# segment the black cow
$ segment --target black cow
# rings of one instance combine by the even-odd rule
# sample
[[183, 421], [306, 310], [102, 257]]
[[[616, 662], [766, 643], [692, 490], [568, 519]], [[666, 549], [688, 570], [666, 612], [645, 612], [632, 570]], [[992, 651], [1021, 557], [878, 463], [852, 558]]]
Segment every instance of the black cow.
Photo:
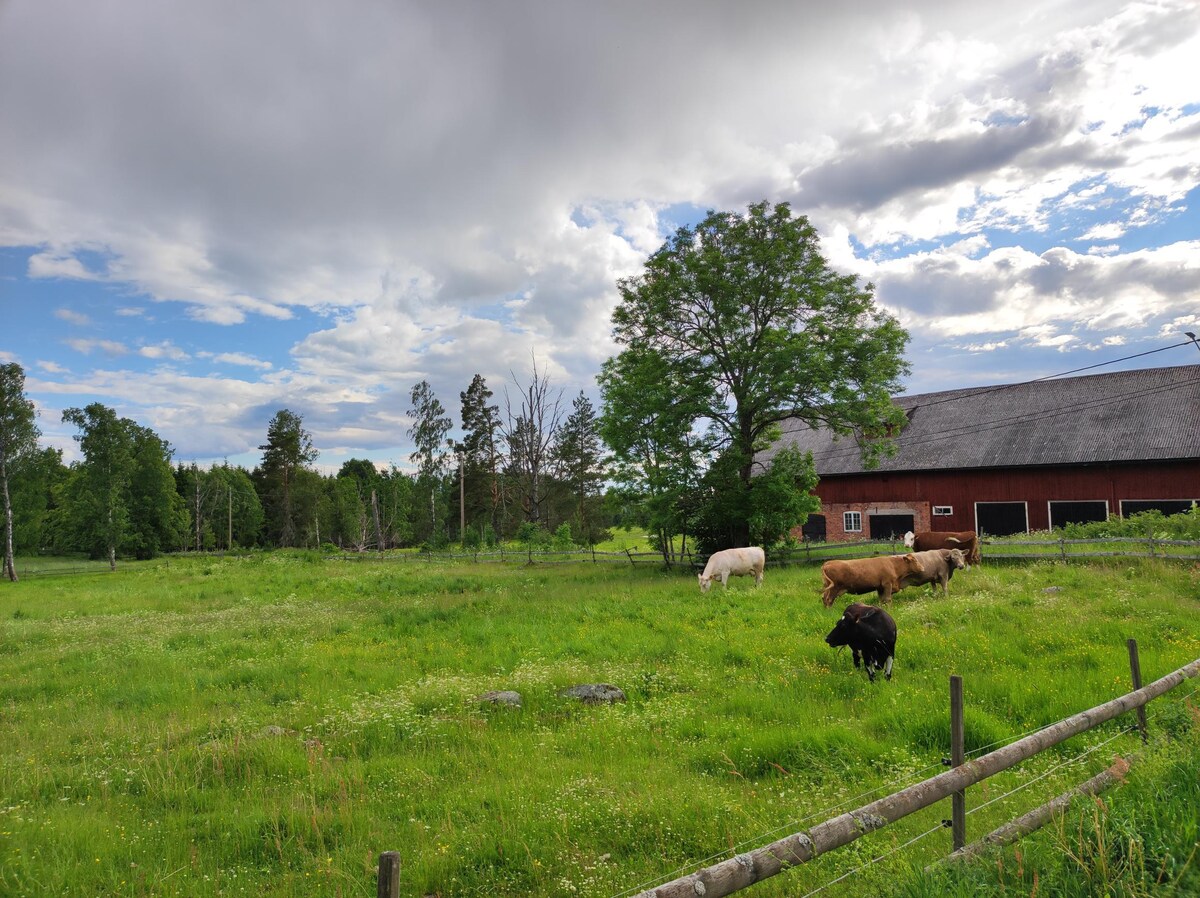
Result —
[[886, 679], [891, 679], [897, 631], [894, 619], [884, 610], [875, 606], [852, 602], [846, 609], [842, 617], [824, 640], [832, 647], [851, 646], [855, 668], [860, 667], [864, 662], [869, 679], [873, 682], [875, 669], [884, 669]]

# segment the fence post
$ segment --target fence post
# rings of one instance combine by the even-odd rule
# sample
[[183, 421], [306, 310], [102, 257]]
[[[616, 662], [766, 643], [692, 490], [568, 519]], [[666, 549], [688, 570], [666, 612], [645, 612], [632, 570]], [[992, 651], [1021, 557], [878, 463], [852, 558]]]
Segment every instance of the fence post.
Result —
[[[1142, 687], [1140, 664], [1136, 639], [1130, 638], [1127, 642], [1133, 687], [1135, 692]], [[1137, 718], [1142, 741], [1144, 745], [1148, 743], [1147, 718], [1144, 706], [1138, 706], [1137, 711]]]
[[[950, 681], [951, 719], [951, 767], [961, 767], [965, 761], [964, 738], [963, 699], [962, 678], [958, 676], [951, 676]], [[954, 851], [966, 845], [965, 816], [965, 788], [954, 792], [952, 796], [952, 834]]]
[[389, 851], [381, 854], [379, 858], [377, 886], [377, 898], [399, 898], [400, 857], [399, 852]]

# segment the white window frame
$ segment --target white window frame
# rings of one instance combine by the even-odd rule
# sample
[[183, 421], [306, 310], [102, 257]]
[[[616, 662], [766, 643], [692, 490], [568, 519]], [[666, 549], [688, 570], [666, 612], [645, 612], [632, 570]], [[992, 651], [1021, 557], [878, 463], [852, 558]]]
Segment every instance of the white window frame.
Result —
[[936, 506], [932, 506], [932, 516], [953, 516], [953, 506]]
[[[845, 511], [843, 514], [843, 531], [849, 533], [862, 533], [862, 513], [859, 511]], [[851, 526], [852, 520], [858, 526]]]

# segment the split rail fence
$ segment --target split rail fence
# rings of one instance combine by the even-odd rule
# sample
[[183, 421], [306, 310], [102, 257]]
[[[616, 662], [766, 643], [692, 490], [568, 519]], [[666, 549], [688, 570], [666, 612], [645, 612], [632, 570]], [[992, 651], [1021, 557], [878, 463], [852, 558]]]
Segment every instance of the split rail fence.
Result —
[[[1133, 691], [1067, 718], [973, 760], [965, 760], [961, 677], [953, 676], [950, 681], [951, 769], [822, 823], [637, 894], [634, 898], [722, 898], [850, 843], [950, 797], [954, 852], [948, 859], [970, 857], [989, 845], [1006, 843], [1032, 831], [1066, 807], [1074, 794], [1093, 794], [1118, 780], [1121, 770], [1117, 764], [1077, 788], [966, 846], [966, 789], [1088, 730], [1128, 713], [1136, 712], [1143, 741], [1147, 740], [1145, 705], [1200, 673], [1200, 658], [1143, 687], [1135, 640], [1127, 641]], [[377, 882], [377, 898], [398, 898], [401, 854], [390, 850], [380, 855]]]

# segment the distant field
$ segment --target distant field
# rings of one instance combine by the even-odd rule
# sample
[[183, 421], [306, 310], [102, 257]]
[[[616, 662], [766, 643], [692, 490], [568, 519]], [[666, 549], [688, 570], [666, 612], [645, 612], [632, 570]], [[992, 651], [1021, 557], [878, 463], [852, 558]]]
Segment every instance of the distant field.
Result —
[[[822, 641], [841, 608], [823, 609], [816, 567], [772, 568], [758, 591], [746, 577], [701, 596], [691, 572], [667, 573], [653, 566], [491, 564], [328, 560], [313, 552], [124, 563], [117, 573], [33, 577], [0, 587], [0, 895], [372, 896], [378, 852], [402, 853], [402, 895], [616, 896], [779, 838], [942, 770], [948, 747], [947, 677], [965, 677], [967, 746], [975, 754], [1130, 690], [1125, 638], [1138, 638], [1147, 682], [1200, 657], [1200, 568], [1124, 559], [1103, 565], [984, 565], [954, 578], [948, 600], [913, 588], [899, 593], [892, 608], [900, 628], [896, 677], [874, 685]], [[1130, 888], [1112, 891], [1139, 896], [1141, 867], [1185, 885], [1200, 799], [1177, 784], [1197, 781], [1200, 731], [1191, 684], [1151, 706], [1153, 741], [1127, 785], [1108, 798]], [[915, 872], [948, 849], [950, 833], [938, 831], [820, 893], [827, 896], [1029, 894], [1032, 858], [1044, 858], [1038, 895], [1053, 894], [1055, 867], [1088, 845], [1050, 834], [1024, 848], [1025, 871], [984, 862], [976, 880], [925, 880]], [[1114, 753], [1141, 751], [1119, 722], [1106, 725], [968, 793], [970, 834], [977, 836], [1105, 767]], [[950, 809], [939, 806], [745, 892], [748, 897], [803, 895], [930, 830]], [[610, 683], [626, 691], [624, 704], [586, 707], [558, 693], [579, 683]], [[1165, 814], [1137, 843], [1124, 822], [1153, 807]], [[522, 708], [495, 707], [477, 701], [488, 690], [519, 690]], [[1020, 785], [1029, 787], [1010, 798], [986, 804]]]

